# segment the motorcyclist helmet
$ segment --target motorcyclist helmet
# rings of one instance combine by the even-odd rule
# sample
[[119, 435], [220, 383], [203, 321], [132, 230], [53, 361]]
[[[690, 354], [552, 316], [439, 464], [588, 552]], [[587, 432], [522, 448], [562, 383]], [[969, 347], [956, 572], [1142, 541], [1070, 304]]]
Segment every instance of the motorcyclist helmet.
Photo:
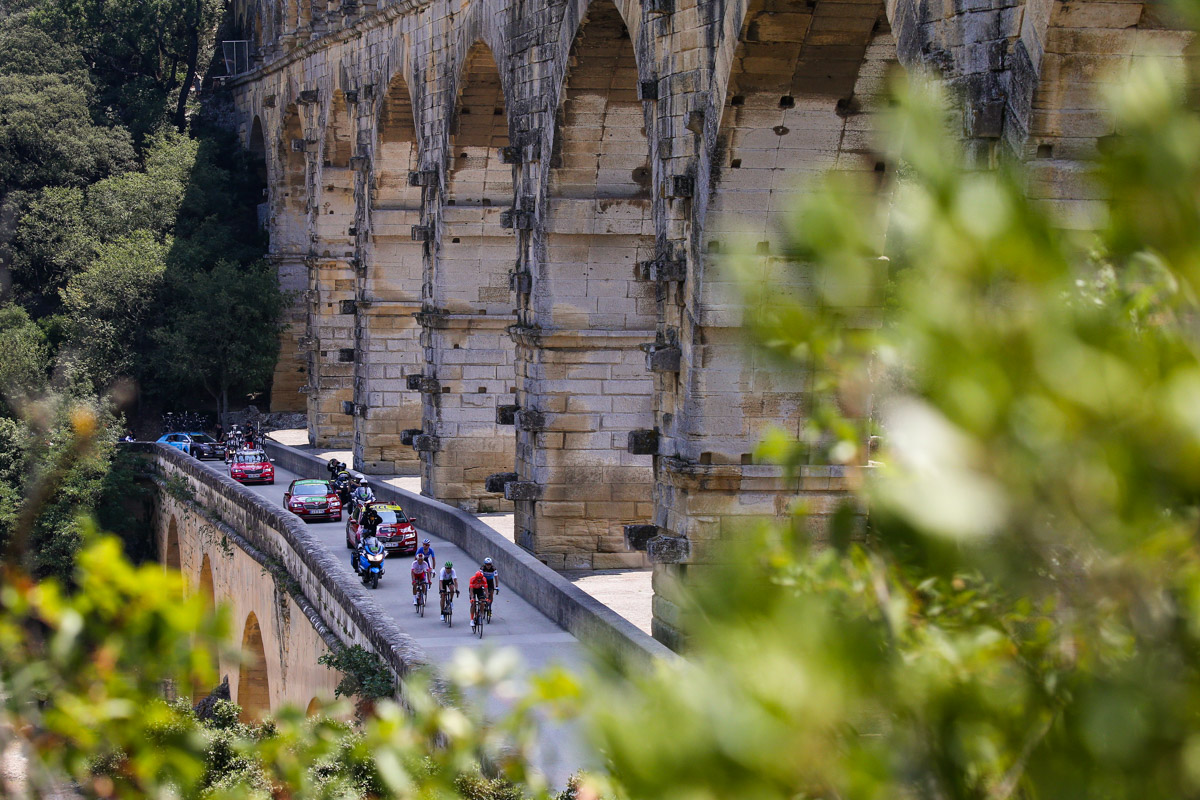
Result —
[[382, 549], [381, 543], [373, 537], [371, 537], [366, 542], [364, 546], [366, 551], [374, 555], [379, 553]]
[[350, 477], [349, 473], [343, 470], [337, 474], [337, 479], [344, 481], [349, 481]]

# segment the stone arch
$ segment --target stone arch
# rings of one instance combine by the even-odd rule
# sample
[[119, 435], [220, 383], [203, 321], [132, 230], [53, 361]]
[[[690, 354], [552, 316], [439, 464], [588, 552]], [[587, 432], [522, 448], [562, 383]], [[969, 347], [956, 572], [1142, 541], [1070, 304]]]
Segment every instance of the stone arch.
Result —
[[646, 134], [645, 110], [638, 94], [638, 67], [633, 43], [620, 12], [611, 0], [594, 0], [579, 28], [571, 48], [563, 95], [556, 117], [554, 146], [550, 175], [550, 194], [554, 197], [587, 198], [649, 198], [651, 185], [649, 140]]
[[517, 540], [553, 566], [571, 568], [638, 566], [642, 555], [625, 552], [623, 526], [648, 522], [652, 493], [652, 456], [626, 453], [626, 442], [632, 430], [653, 427], [653, 380], [640, 345], [653, 341], [657, 315], [653, 284], [640, 279], [638, 263], [655, 257], [650, 136], [646, 133], [652, 109], [639, 99], [639, 70], [634, 43], [621, 9], [610, 0], [592, 0], [574, 35], [554, 127], [542, 247], [535, 265], [528, 312], [538, 337], [518, 338], [518, 357], [523, 375], [521, 408], [543, 412], [548, 418], [544, 432], [517, 428], [518, 479], [540, 485], [540, 499], [516, 502]]
[[[215, 610], [217, 606], [212, 567], [208, 554], [204, 554], [200, 570], [197, 591], [205, 601], [209, 610]], [[192, 698], [203, 697], [213, 687], [202, 685], [197, 682], [192, 688]], [[211, 659], [210, 665], [214, 675], [219, 675], [220, 667], [217, 653], [213, 652], [209, 654]]]
[[355, 391], [356, 401], [367, 408], [366, 414], [354, 416], [354, 464], [369, 472], [415, 474], [420, 467], [416, 452], [402, 443], [399, 432], [422, 427], [422, 399], [419, 393], [404, 391], [403, 375], [420, 373], [425, 362], [416, 315], [420, 310], [425, 266], [423, 245], [411, 237], [413, 227], [422, 225], [423, 190], [418, 181], [409, 181], [410, 173], [419, 170], [419, 143], [412, 98], [403, 69], [397, 69], [381, 98], [375, 125], [376, 137], [368, 189], [369, 253], [362, 276], [362, 294], [371, 300], [358, 331]]
[[180, 544], [178, 530], [177, 518], [173, 514], [169, 522], [162, 554], [162, 562], [166, 568], [178, 571], [181, 569]]
[[242, 707], [241, 718], [244, 722], [259, 721], [271, 711], [271, 693], [264, 645], [261, 630], [255, 613], [251, 612], [245, 620], [242, 639], [243, 662], [240, 666], [237, 694], [237, 703]]
[[501, 162], [497, 150], [508, 145], [508, 126], [501, 75], [492, 51], [484, 41], [479, 40], [472, 45], [464, 61], [463, 76], [459, 83], [459, 92], [451, 120], [450, 131], [447, 201], [449, 205], [502, 205], [512, 199], [512, 169]]
[[409, 172], [417, 170], [419, 149], [412, 99], [408, 83], [402, 72], [398, 71], [389, 82], [381, 104], [377, 123], [378, 145], [375, 157], [375, 182], [373, 207], [377, 209], [420, 209], [422, 194], [421, 186], [411, 186], [408, 177]]
[[199, 577], [198, 591], [206, 600], [210, 609], [216, 608], [216, 601], [213, 574], [211, 563], [208, 554], [204, 554], [202, 560]]
[[[307, 164], [305, 152], [307, 146], [303, 123], [298, 106], [293, 102], [284, 111], [278, 148], [278, 162], [281, 166], [279, 188], [281, 196], [280, 209], [290, 216], [303, 216], [307, 214], [308, 198], [308, 187]], [[291, 221], [298, 225], [303, 224], [303, 219]]]
[[353, 150], [355, 136], [354, 121], [344, 92], [338, 89], [331, 93], [324, 131], [324, 168], [348, 169]]
[[440, 394], [423, 393], [423, 430], [453, 433], [439, 439], [437, 450], [427, 451], [422, 462], [423, 490], [444, 501], [471, 511], [508, 507], [483, 488], [490, 473], [512, 470], [514, 444], [510, 433], [496, 425], [496, 405], [511, 404], [515, 381], [512, 342], [505, 331], [514, 321], [508, 278], [517, 254], [515, 235], [501, 224], [501, 211], [513, 201], [513, 168], [503, 163], [498, 149], [508, 144], [508, 124], [502, 75], [489, 45], [481, 38], [466, 49], [448, 131], [445, 192], [440, 193], [440, 235], [433, 256], [432, 304], [438, 309], [439, 321], [423, 330], [432, 356], [431, 375], [439, 381]]
[[[811, 6], [806, 0], [750, 0], [723, 93], [711, 188], [712, 211], [720, 218], [750, 222], [760, 242], [775, 238], [768, 235], [794, 205], [803, 180], [829, 169], [872, 168], [864, 142], [857, 165], [844, 158], [844, 138], [848, 123], [882, 88], [880, 80], [867, 89], [857, 86], [864, 62], [895, 60], [882, 2], [865, 4], [841, 0], [823, 0]], [[735, 231], [717, 219], [706, 226], [708, 241], [718, 241]], [[880, 44], [876, 52], [870, 52], [873, 41]]]

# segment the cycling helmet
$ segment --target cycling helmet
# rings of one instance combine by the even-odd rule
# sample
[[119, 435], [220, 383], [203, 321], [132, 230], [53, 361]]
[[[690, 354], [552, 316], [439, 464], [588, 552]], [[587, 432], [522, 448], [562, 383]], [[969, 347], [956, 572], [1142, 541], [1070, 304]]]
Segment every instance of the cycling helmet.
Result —
[[430, 545], [430, 540], [428, 539], [424, 539], [422, 543], [424, 545]]
[[416, 555], [416, 560], [421, 561], [425, 560], [425, 554], [422, 552], [418, 551]]
[[444, 563], [444, 567], [447, 569], [452, 569], [453, 567], [453, 562], [449, 561], [448, 561]]
[[484, 559], [483, 563], [485, 566], [489, 566], [493, 564], [493, 560], [489, 557]]

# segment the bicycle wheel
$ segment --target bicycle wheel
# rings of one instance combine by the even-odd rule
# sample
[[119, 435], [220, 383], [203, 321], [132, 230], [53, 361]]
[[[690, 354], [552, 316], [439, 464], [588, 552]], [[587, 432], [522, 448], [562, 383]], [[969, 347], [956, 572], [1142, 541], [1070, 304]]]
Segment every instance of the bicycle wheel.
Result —
[[425, 599], [423, 590], [418, 592], [417, 601], [417, 612], [419, 616], [423, 617], [424, 613]]
[[486, 601], [484, 607], [484, 619], [487, 624], [490, 624], [492, 620], [492, 604], [490, 601]]
[[483, 639], [483, 631], [485, 622], [484, 615], [486, 613], [484, 604], [481, 603], [479, 608], [477, 609], [476, 618], [477, 625], [476, 626], [476, 633], [479, 639]]

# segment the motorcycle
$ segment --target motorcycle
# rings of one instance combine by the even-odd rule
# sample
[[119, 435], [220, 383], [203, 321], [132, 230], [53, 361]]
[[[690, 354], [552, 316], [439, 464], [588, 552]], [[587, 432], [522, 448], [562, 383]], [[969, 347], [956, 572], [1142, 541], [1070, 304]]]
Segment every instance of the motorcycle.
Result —
[[356, 552], [353, 562], [354, 570], [362, 579], [364, 586], [373, 589], [378, 588], [380, 578], [384, 573], [383, 563], [387, 553], [381, 549], [377, 554], [368, 553], [365, 548], [361, 548]]

